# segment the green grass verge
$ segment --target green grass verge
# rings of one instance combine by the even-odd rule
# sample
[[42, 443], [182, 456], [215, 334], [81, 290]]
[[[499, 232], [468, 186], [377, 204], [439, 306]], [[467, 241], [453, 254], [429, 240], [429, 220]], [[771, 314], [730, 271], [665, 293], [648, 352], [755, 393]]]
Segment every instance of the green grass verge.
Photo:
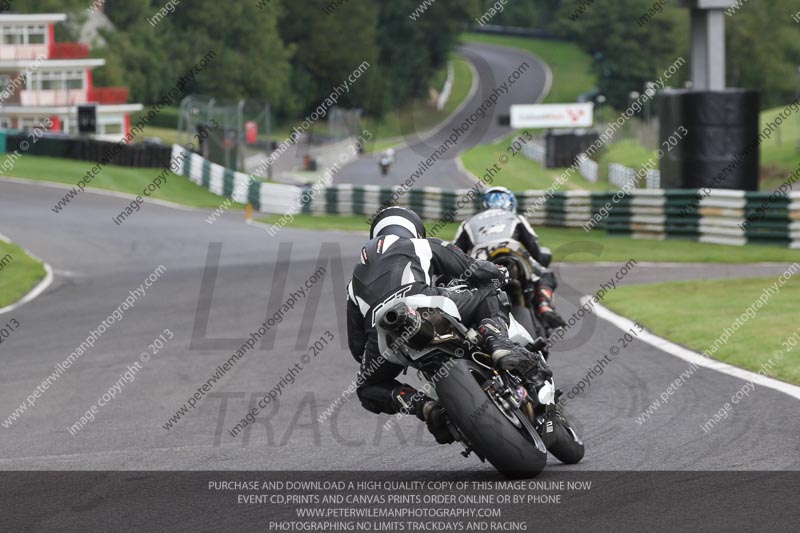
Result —
[[42, 263], [30, 257], [17, 245], [0, 241], [0, 308], [7, 306], [17, 301], [26, 294], [45, 277], [46, 273]]
[[[735, 247], [680, 240], [653, 241], [649, 240], [636, 240], [621, 236], [608, 236], [602, 231], [585, 232], [581, 229], [553, 228], [535, 228], [543, 244], [553, 249], [555, 262], [568, 262], [627, 261], [632, 258], [638, 261], [677, 262], [740, 263], [800, 261], [800, 251], [771, 246], [753, 246]], [[368, 232], [367, 216], [307, 215], [295, 215], [294, 219], [288, 226], [297, 229], [351, 231]], [[457, 228], [458, 223], [449, 223], [435, 237], [451, 241]], [[269, 216], [258, 219], [263, 222], [271, 224], [278, 222], [280, 216]], [[428, 220], [426, 226], [430, 228], [437, 222]]]
[[[498, 186], [505, 186], [515, 191], [521, 191], [531, 189], [546, 189], [552, 185], [558, 176], [564, 172], [565, 168], [546, 169], [541, 165], [520, 153], [512, 157], [508, 149], [512, 142], [520, 136], [520, 132], [516, 132], [498, 143], [486, 145], [479, 145], [464, 152], [461, 157], [462, 162], [467, 169], [479, 178], [485, 175], [490, 167], [499, 161], [502, 155], [509, 157], [508, 163], [502, 167], [500, 173], [494, 176], [492, 184]], [[585, 179], [579, 173], [574, 173], [561, 189], [565, 190], [578, 189], [596, 191], [608, 190], [608, 184], [604, 182], [592, 183]]]
[[[15, 177], [75, 185], [94, 164], [90, 162], [26, 155], [17, 160], [13, 169], [7, 173]], [[111, 166], [104, 166], [98, 175], [94, 177], [89, 186], [91, 187], [138, 195], [164, 170], [160, 168], [150, 168], [146, 169]], [[169, 173], [166, 184], [152, 194], [153, 198], [174, 202], [195, 207], [218, 207], [224, 199], [193, 183], [184, 177]], [[231, 208], [243, 208], [237, 204]]]
[[[651, 285], [621, 287], [609, 293], [604, 302], [613, 310], [640, 323], [657, 334], [689, 347], [701, 353], [715, 344], [725, 330], [760, 297], [763, 291], [777, 281], [777, 277], [728, 280], [719, 280], [663, 283]], [[713, 354], [714, 358], [754, 371], [764, 368], [771, 376], [800, 385], [800, 346], [788, 352], [783, 351], [782, 343], [798, 330], [797, 303], [800, 299], [800, 281], [791, 279], [777, 293], [730, 337], [727, 344], [719, 346]], [[776, 350], [781, 352], [781, 358], [775, 356]]]
[[467, 33], [461, 36], [463, 41], [490, 44], [525, 50], [537, 56], [549, 65], [553, 73], [552, 88], [543, 103], [566, 103], [575, 102], [579, 95], [589, 91], [596, 87], [597, 83], [596, 76], [591, 73], [591, 57], [580, 49], [576, 44], [567, 42], [483, 34]]
[[[793, 172], [797, 171], [800, 158], [800, 113], [793, 113], [789, 118], [784, 120], [772, 137], [764, 141], [761, 147], [761, 180], [760, 189], [765, 191], [777, 189]], [[784, 108], [780, 107], [763, 111], [760, 116], [761, 128], [766, 127], [767, 122], [773, 122], [775, 118]]]
[[606, 146], [602, 151], [600, 157], [596, 159], [600, 167], [600, 180], [608, 187], [608, 167], [610, 163], [614, 163], [621, 164], [634, 169], [641, 169], [649, 160], [657, 161], [656, 150], [649, 150], [643, 146], [635, 139], [626, 139]]

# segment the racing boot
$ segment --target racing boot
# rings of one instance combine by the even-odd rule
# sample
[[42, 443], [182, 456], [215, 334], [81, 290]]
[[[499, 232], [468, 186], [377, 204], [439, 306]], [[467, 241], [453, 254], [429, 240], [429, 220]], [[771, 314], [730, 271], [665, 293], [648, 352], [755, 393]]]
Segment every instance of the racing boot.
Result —
[[402, 385], [395, 388], [392, 393], [393, 401], [398, 411], [407, 414], [413, 414], [422, 421], [426, 423], [427, 428], [439, 444], [449, 444], [455, 440], [448, 426], [448, 419], [444, 408], [431, 398], [419, 391], [407, 385]]
[[491, 318], [486, 318], [481, 321], [478, 329], [479, 337], [484, 347], [491, 355], [495, 366], [503, 370], [522, 369], [532, 365], [535, 362], [534, 355], [527, 350], [511, 341], [508, 337], [508, 330], [506, 326], [502, 321]]
[[553, 290], [546, 287], [541, 287], [536, 291], [535, 300], [536, 312], [548, 331], [566, 327], [566, 323], [560, 315], [555, 311], [553, 301]]
[[423, 404], [422, 412], [426, 425], [429, 431], [434, 437], [437, 443], [442, 444], [448, 444], [456, 441], [448, 426], [448, 418], [445, 409], [435, 401], [431, 400]]

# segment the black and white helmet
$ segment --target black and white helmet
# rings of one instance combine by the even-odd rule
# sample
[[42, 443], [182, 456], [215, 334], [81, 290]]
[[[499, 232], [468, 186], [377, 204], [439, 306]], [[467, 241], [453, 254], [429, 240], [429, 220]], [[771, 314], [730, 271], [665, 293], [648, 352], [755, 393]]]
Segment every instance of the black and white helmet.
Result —
[[394, 206], [383, 209], [379, 212], [373, 221], [370, 228], [370, 240], [380, 236], [393, 235], [403, 238], [426, 238], [426, 232], [425, 227], [420, 217], [413, 211], [409, 209], [401, 207]]

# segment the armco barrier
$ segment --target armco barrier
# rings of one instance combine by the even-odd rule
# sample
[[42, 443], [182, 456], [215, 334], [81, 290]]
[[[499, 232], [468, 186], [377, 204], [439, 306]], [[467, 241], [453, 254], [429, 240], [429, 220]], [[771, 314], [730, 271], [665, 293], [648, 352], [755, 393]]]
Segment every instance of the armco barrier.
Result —
[[303, 189], [295, 186], [261, 182], [243, 173], [234, 171], [206, 160], [201, 156], [189, 151], [178, 145], [172, 145], [172, 167], [175, 173], [186, 177], [195, 183], [207, 189], [217, 195], [231, 198], [237, 202], [246, 204], [250, 203], [256, 211], [275, 214], [284, 214], [294, 207], [300, 205]]
[[[714, 189], [707, 195], [697, 190], [638, 189], [627, 195], [621, 192], [559, 191], [548, 196], [545, 191], [528, 190], [517, 193], [519, 213], [527, 213], [532, 226], [604, 229], [610, 234], [655, 239], [680, 238], [727, 245], [742, 245], [750, 243], [782, 245], [800, 249], [800, 192], [790, 192], [787, 196], [773, 197], [771, 193], [758, 193]], [[480, 211], [480, 196], [472, 189], [449, 190], [431, 187], [404, 188], [342, 184], [315, 189], [257, 181], [242, 173], [226, 169], [176, 145], [173, 149], [173, 161], [177, 173], [221, 196], [231, 197], [239, 203], [251, 203], [256, 211], [272, 214], [292, 213], [353, 215], [365, 217], [365, 224], [383, 205], [398, 205], [414, 209], [427, 221], [460, 221]]]

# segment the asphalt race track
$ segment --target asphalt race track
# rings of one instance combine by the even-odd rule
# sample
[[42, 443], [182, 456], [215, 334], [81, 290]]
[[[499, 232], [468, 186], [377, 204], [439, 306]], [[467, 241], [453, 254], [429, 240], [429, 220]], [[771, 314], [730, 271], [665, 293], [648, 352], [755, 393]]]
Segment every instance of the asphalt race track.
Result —
[[[334, 176], [334, 183], [368, 184], [389, 186], [403, 183], [418, 170], [418, 165], [429, 157], [453, 132], [453, 127], [459, 127], [497, 90], [498, 101], [487, 112], [456, 141], [456, 146], [448, 149], [444, 156], [415, 181], [416, 185], [449, 188], [468, 188], [474, 181], [456, 165], [456, 156], [475, 145], [489, 143], [511, 133], [510, 127], [498, 125], [500, 115], [508, 115], [511, 104], [532, 104], [543, 98], [549, 90], [550, 68], [538, 58], [522, 51], [471, 42], [458, 50], [474, 66], [477, 73], [477, 87], [471, 97], [444, 123], [427, 136], [425, 131], [422, 138], [414, 131], [404, 137], [407, 147], [396, 150], [396, 161], [387, 176], [381, 176], [378, 164], [379, 155], [367, 156], [345, 167]], [[514, 83], [509, 83], [508, 78], [522, 66], [522, 70]], [[507, 83], [508, 92], [497, 89]]]
[[[64, 186], [0, 179], [0, 232], [48, 263], [54, 272], [53, 282], [35, 299], [0, 316], [0, 325], [13, 320], [20, 324], [0, 346], [0, 509], [2, 529], [69, 530], [180, 530], [274, 530], [271, 520], [298, 521], [294, 505], [239, 506], [236, 493], [207, 489], [212, 482], [239, 479], [328, 479], [495, 482], [503, 480], [490, 464], [460, 456], [461, 445], [439, 446], [415, 417], [408, 417], [384, 429], [389, 417], [367, 413], [353, 396], [342, 402], [359, 369], [346, 348], [345, 287], [367, 233], [282, 229], [272, 237], [261, 224], [246, 224], [242, 211], [229, 211], [211, 225], [205, 221], [210, 211], [146, 203], [119, 227], [111, 220], [131, 201], [119, 195], [86, 191], [57, 214], [50, 209], [64, 194]], [[550, 351], [556, 384], [566, 392], [578, 391], [566, 404], [573, 418], [583, 426], [586, 456], [578, 465], [564, 466], [552, 457], [537, 481], [594, 480], [600, 489], [567, 496], [569, 505], [503, 506], [503, 520], [538, 521], [550, 529], [651, 530], [658, 520], [677, 530], [780, 530], [797, 521], [796, 488], [800, 462], [798, 399], [757, 384], [726, 418], [706, 433], [701, 427], [747, 384], [744, 380], [701, 366], [645, 420], [643, 413], [691, 364], [637, 339], [623, 343], [624, 331], [587, 312]], [[336, 182], [364, 184], [398, 184], [406, 181], [420, 163], [524, 61], [531, 66], [508, 94], [415, 184], [423, 186], [468, 187], [473, 181], [456, 166], [455, 156], [466, 148], [498, 139], [511, 131], [496, 122], [512, 103], [533, 103], [547, 93], [547, 67], [531, 55], [472, 43], [461, 50], [480, 74], [476, 92], [452, 118], [425, 140], [410, 137], [387, 178], [380, 178], [375, 157], [365, 157], [338, 172]], [[566, 319], [577, 313], [583, 296], [595, 294], [612, 280], [619, 286], [672, 280], [776, 276], [787, 270], [784, 264], [726, 265], [609, 262], [597, 242], [575, 241], [557, 254], [590, 254], [595, 262], [554, 265], [560, 282], [556, 304]], [[614, 358], [580, 392], [577, 387], [608, 353]], [[247, 342], [250, 346], [232, 367], [227, 362]], [[249, 412], [254, 422], [230, 432]], [[267, 395], [273, 399], [259, 412], [256, 404]]]
[[[2, 317], [19, 321], [20, 329], [3, 344], [0, 401], [3, 421], [105, 318], [161, 264], [167, 269], [151, 288], [10, 427], [1, 427], [0, 468], [10, 470], [463, 470], [492, 475], [492, 466], [459, 456], [457, 446], [437, 446], [416, 420], [402, 420], [393, 431], [381, 429], [388, 417], [369, 415], [354, 401], [348, 401], [337, 416], [320, 424], [316, 419], [351, 383], [358, 368], [344, 347], [343, 299], [345, 282], [364, 236], [350, 233], [284, 230], [272, 239], [261, 227], [245, 225], [241, 213], [231, 211], [211, 226], [205, 222], [205, 212], [148, 205], [118, 228], [110, 219], [125, 200], [87, 192], [58, 215], [49, 210], [63, 190], [46, 186], [4, 182], [0, 184], [0, 226], [5, 234], [51, 264], [56, 281], [37, 299]], [[554, 463], [543, 473], [586, 470], [798, 470], [797, 399], [760, 386], [708, 435], [700, 427], [744, 382], [703, 367], [644, 424], [635, 419], [689, 364], [635, 339], [568, 407], [584, 425], [587, 454], [582, 464], [566, 467]], [[623, 335], [614, 326], [589, 314], [555, 348], [552, 358], [557, 384], [571, 389]], [[216, 370], [321, 264], [327, 273], [266, 337], [266, 344], [245, 355], [170, 431], [161, 427]], [[593, 293], [619, 271], [619, 265], [562, 265], [559, 307], [567, 317], [575, 311], [579, 295]], [[232, 438], [227, 432], [248, 412], [251, 400], [269, 392], [327, 330], [336, 340], [310, 361], [247, 432]], [[95, 420], [73, 435], [67, 429], [108, 390], [167, 327], [175, 335], [96, 416]], [[708, 277], [708, 267], [638, 264], [621, 283], [646, 283], [660, 280]], [[777, 275], [786, 269], [784, 265], [716, 267], [715, 276]], [[209, 290], [219, 253], [213, 296]]]

